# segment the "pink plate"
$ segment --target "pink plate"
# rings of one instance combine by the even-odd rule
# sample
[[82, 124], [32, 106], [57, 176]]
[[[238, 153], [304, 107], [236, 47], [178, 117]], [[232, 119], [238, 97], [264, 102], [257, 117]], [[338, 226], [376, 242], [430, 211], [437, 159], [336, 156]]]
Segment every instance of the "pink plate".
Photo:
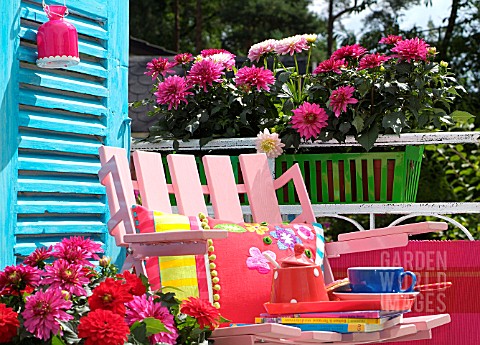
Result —
[[362, 301], [366, 300], [385, 301], [402, 300], [415, 298], [420, 292], [398, 293], [363, 293], [341, 292], [333, 292], [333, 295], [340, 300], [345, 301]]
[[408, 299], [379, 300], [381, 299], [373, 300], [336, 301], [301, 302], [295, 303], [264, 303], [265, 308], [269, 314], [283, 314], [298, 313], [321, 312], [357, 311], [360, 310], [376, 310], [399, 311], [403, 311], [410, 310], [416, 298], [406, 298]]

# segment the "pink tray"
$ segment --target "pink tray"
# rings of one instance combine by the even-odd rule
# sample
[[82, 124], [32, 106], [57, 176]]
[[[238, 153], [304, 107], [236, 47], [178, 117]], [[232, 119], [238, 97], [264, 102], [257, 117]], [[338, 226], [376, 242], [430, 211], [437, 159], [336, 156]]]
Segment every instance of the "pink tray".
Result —
[[334, 312], [347, 311], [370, 310], [406, 311], [410, 310], [416, 298], [408, 298], [410, 299], [386, 300], [366, 300], [344, 301], [329, 301], [309, 302], [287, 303], [265, 303], [264, 306], [269, 314], [283, 314], [298, 313], [321, 312]]

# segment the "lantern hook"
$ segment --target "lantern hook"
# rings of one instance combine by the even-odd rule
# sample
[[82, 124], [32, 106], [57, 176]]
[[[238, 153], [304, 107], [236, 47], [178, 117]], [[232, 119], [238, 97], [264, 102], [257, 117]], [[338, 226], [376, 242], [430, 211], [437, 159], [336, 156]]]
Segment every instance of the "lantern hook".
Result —
[[[47, 15], [51, 13], [53, 13], [58, 15], [60, 15], [51, 11], [48, 5], [46, 5], [45, 0], [42, 0], [42, 4], [43, 8]], [[68, 16], [69, 13], [68, 8], [67, 8], [64, 15], [62, 16], [64, 17]], [[64, 0], [64, 5], [66, 8], [66, 0]]]

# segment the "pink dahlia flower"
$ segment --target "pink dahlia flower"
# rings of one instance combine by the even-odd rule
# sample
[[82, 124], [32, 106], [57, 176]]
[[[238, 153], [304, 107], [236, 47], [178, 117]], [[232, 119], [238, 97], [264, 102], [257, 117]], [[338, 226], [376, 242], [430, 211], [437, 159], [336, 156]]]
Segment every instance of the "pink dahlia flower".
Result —
[[327, 115], [326, 111], [317, 104], [313, 103], [305, 102], [296, 109], [292, 110], [294, 114], [291, 119], [292, 127], [296, 129], [299, 134], [306, 139], [315, 138], [321, 131], [321, 129], [327, 126], [328, 115]]
[[257, 136], [255, 143], [256, 145], [257, 153], [265, 153], [268, 158], [275, 158], [282, 154], [284, 145], [281, 141], [277, 133], [270, 133], [268, 129], [264, 129], [264, 132], [260, 132]]
[[43, 247], [37, 248], [28, 256], [27, 256], [23, 262], [26, 265], [33, 267], [37, 267], [40, 265], [52, 255], [52, 246], [47, 247]]
[[207, 85], [212, 86], [213, 82], [221, 82], [221, 75], [222, 77], [224, 67], [220, 64], [213, 61], [204, 59], [194, 63], [188, 74], [187, 79], [190, 83], [198, 85], [203, 88], [206, 93], [207, 91]]
[[25, 309], [22, 313], [24, 320], [24, 326], [26, 330], [33, 334], [38, 338], [42, 340], [49, 340], [52, 334], [57, 334], [60, 330], [60, 325], [57, 321], [68, 321], [74, 318], [65, 312], [72, 307], [72, 302], [65, 299], [60, 289], [49, 288], [44, 293], [41, 289], [33, 295], [28, 296], [26, 299]]
[[329, 97], [330, 103], [330, 107], [334, 112], [336, 117], [338, 118], [342, 112], [345, 112], [348, 104], [355, 104], [359, 101], [357, 99], [353, 98], [353, 94], [355, 90], [355, 88], [351, 86], [342, 86], [333, 91], [332, 92], [330, 98]]
[[39, 282], [41, 278], [41, 272], [38, 268], [22, 265], [17, 265], [15, 266], [7, 266], [4, 270], [0, 272], [0, 295], [19, 295], [21, 291], [29, 287], [33, 287], [38, 286]]
[[174, 318], [166, 307], [164, 307], [159, 303], [154, 303], [152, 296], [141, 295], [143, 296], [135, 296], [133, 301], [126, 303], [127, 308], [125, 320], [130, 327], [134, 322], [143, 320], [149, 317], [160, 320], [171, 333], [162, 332], [152, 335], [149, 339], [151, 344], [161, 343], [172, 344], [176, 344], [176, 340], [178, 336], [178, 331], [174, 324]]
[[188, 91], [190, 87], [184, 77], [174, 76], [168, 76], [163, 82], [159, 83], [158, 87], [158, 91], [153, 94], [157, 97], [156, 101], [160, 104], [164, 104], [168, 105], [168, 110], [171, 110], [172, 106], [175, 110], [181, 102], [188, 103], [187, 98], [188, 95], [192, 95], [193, 93]]
[[254, 87], [259, 91], [263, 90], [267, 91], [271, 90], [270, 89], [269, 85], [274, 84], [275, 80], [273, 73], [269, 70], [267, 70], [263, 67], [256, 67], [254, 66], [250, 67], [246, 66], [239, 69], [235, 78], [235, 82], [238, 87], [242, 88], [247, 91], [251, 91]]
[[235, 65], [235, 55], [228, 52], [225, 53], [223, 52], [215, 54], [204, 57], [205, 60], [209, 60], [222, 65], [226, 70], [232, 70]]
[[89, 259], [99, 260], [100, 259], [97, 253], [103, 253], [103, 249], [102, 249], [100, 244], [96, 243], [90, 239], [82, 236], [73, 236], [68, 238], [65, 238], [59, 243], [54, 246], [54, 251], [53, 255], [54, 257], [63, 259], [73, 264], [77, 264], [93, 266], [88, 260]]
[[174, 61], [178, 64], [186, 64], [194, 60], [192, 54], [188, 53], [182, 53], [174, 56]]
[[358, 70], [369, 69], [377, 67], [383, 64], [383, 62], [387, 61], [391, 58], [389, 57], [379, 53], [375, 53], [373, 54], [369, 54], [362, 57], [359, 62]]
[[277, 41], [273, 39], [269, 39], [259, 43], [257, 43], [251, 46], [248, 53], [248, 58], [253, 62], [258, 62], [262, 56], [266, 55], [275, 51], [275, 49]]
[[168, 73], [174, 72], [169, 68], [175, 67], [175, 63], [169, 62], [167, 58], [163, 58], [159, 57], [158, 59], [153, 59], [149, 62], [147, 64], [147, 70], [144, 74], [152, 76], [152, 80], [154, 80], [160, 75], [164, 76]]
[[331, 59], [340, 60], [338, 59], [348, 58], [352, 58], [357, 59], [361, 56], [367, 52], [367, 49], [357, 44], [353, 44], [355, 45], [350, 45], [344, 46], [332, 53]]
[[276, 54], [283, 55], [290, 54], [291, 56], [295, 53], [299, 53], [304, 50], [308, 50], [309, 46], [306, 38], [302, 35], [298, 35], [286, 38], [277, 41], [275, 48]]
[[340, 68], [348, 66], [345, 60], [346, 59], [342, 59], [336, 60], [332, 58], [331, 58], [329, 59], [324, 61], [318, 64], [317, 68], [313, 71], [314, 76], [315, 75], [320, 73], [324, 73], [333, 72], [338, 74], [342, 73], [340, 69]]
[[71, 294], [78, 296], [86, 296], [87, 293], [83, 286], [89, 283], [90, 281], [85, 275], [82, 265], [71, 264], [66, 261], [67, 260], [59, 259], [54, 261], [52, 265], [47, 265], [45, 268], [46, 273], [43, 280], [41, 282], [42, 285], [50, 284], [50, 288], [58, 288], [67, 291]]
[[398, 42], [403, 40], [402, 36], [393, 35], [389, 35], [386, 37], [384, 37], [380, 39], [379, 43], [382, 44], [390, 44], [392, 45]]
[[404, 60], [408, 62], [412, 60], [416, 61], [420, 60], [424, 61], [427, 59], [427, 55], [429, 46], [423, 39], [418, 38], [409, 39], [400, 41], [395, 44], [394, 48], [391, 49], [391, 51], [397, 54], [392, 55], [400, 60]]

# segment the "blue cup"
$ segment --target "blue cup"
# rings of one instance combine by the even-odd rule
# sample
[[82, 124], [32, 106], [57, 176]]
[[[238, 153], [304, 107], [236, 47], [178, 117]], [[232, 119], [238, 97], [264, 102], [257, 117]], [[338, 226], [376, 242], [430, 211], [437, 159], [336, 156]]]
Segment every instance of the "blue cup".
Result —
[[[409, 271], [404, 271], [403, 267], [350, 267], [347, 271], [349, 281], [351, 286], [352, 292], [359, 293], [399, 293], [412, 292], [416, 283], [417, 279], [415, 274]], [[405, 276], [410, 276], [412, 281], [410, 285], [407, 289], [403, 290], [402, 287]]]

